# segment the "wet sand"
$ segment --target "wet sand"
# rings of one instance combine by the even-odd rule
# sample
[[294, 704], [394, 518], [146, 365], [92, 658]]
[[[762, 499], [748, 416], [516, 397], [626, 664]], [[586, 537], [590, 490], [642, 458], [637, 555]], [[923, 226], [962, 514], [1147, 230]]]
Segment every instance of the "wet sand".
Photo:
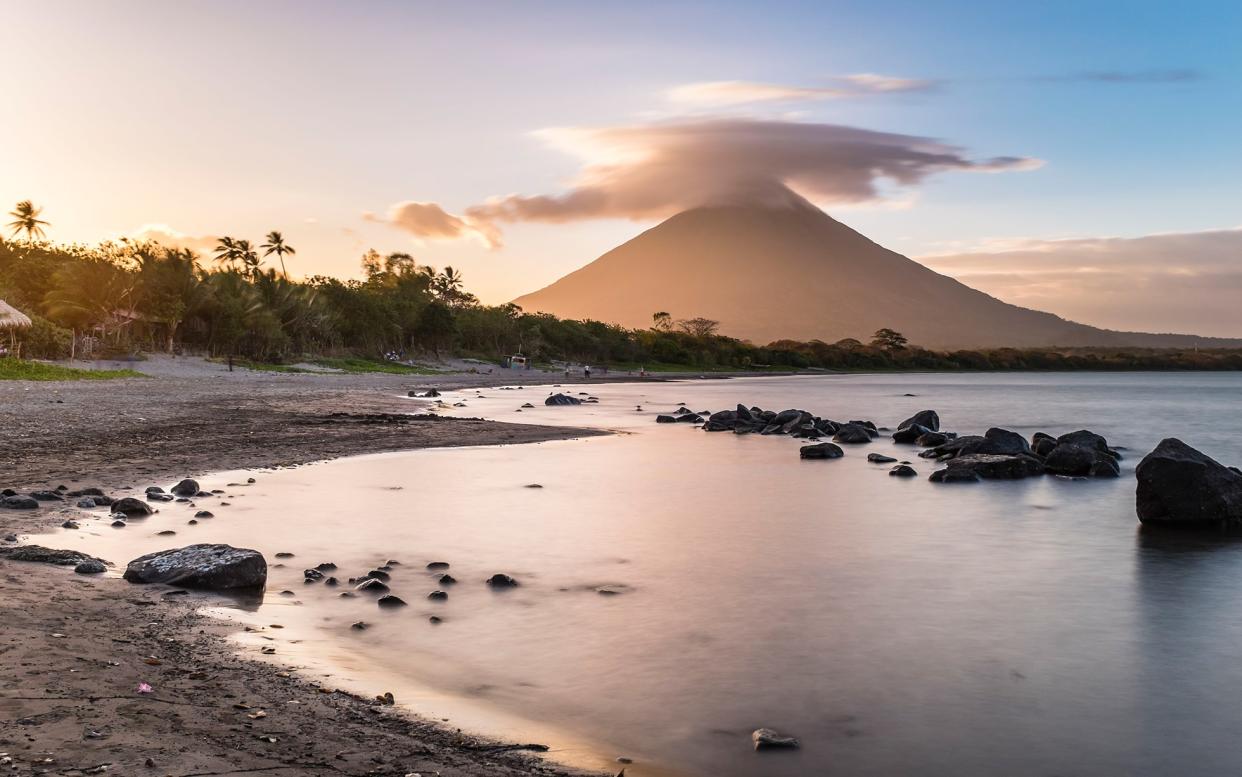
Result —
[[[174, 595], [165, 586], [138, 587], [114, 578], [86, 578], [66, 568], [0, 559], [0, 597], [4, 627], [0, 640], [0, 763], [20, 774], [154, 774], [186, 777], [249, 772], [454, 775], [569, 774], [510, 743], [490, 742], [309, 681], [275, 667], [239, 657], [223, 637], [234, 628], [196, 613], [204, 600]], [[419, 377], [380, 375], [341, 376], [229, 373], [212, 377], [156, 377], [121, 381], [0, 384], [0, 487], [23, 489], [98, 486], [108, 491], [226, 469], [285, 466], [353, 454], [430, 447], [531, 442], [599, 434], [596, 430], [544, 427], [455, 418], [393, 416], [425, 407], [402, 396], [413, 388], [514, 383], [510, 374]], [[50, 528], [65, 519], [63, 511], [46, 507], [37, 511], [0, 510], [0, 538]], [[560, 382], [562, 376], [535, 373], [528, 381]], [[140, 681], [152, 685], [151, 695], [136, 692]], [[548, 392], [526, 389], [535, 402]], [[108, 559], [121, 567], [130, 559]]]

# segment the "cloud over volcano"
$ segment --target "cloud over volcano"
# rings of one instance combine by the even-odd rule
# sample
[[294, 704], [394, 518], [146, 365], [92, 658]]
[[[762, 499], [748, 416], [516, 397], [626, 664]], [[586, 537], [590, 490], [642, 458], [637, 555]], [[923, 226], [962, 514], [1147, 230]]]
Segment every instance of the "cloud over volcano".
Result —
[[886, 187], [911, 187], [940, 172], [997, 172], [1034, 169], [1040, 160], [1011, 156], [972, 160], [962, 149], [934, 139], [830, 124], [742, 118], [706, 118], [613, 127], [547, 129], [535, 134], [553, 147], [579, 158], [582, 166], [566, 191], [553, 194], [514, 194], [493, 198], [468, 208], [459, 217], [432, 203], [419, 203], [420, 212], [435, 218], [389, 218], [390, 223], [420, 237], [451, 237], [473, 231], [485, 236], [494, 247], [500, 244], [500, 225], [518, 222], [561, 223], [588, 219], [617, 218], [639, 220], [659, 219], [703, 205], [746, 204], [777, 206], [806, 198], [821, 203], [854, 203], [883, 199]]

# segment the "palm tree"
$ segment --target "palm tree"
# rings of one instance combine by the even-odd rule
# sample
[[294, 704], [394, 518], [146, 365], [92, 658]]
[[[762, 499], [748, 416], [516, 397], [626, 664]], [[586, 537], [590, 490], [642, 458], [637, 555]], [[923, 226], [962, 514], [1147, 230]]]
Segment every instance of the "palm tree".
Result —
[[265, 249], [264, 257], [275, 253], [280, 261], [283, 276], [287, 279], [287, 274], [283, 260], [283, 255], [296, 255], [295, 249], [285, 243], [283, 236], [279, 231], [270, 231], [266, 237], [266, 242], [260, 247]]
[[223, 236], [218, 239], [218, 243], [214, 250], [216, 262], [223, 264], [236, 264], [239, 260], [238, 240], [228, 236]]
[[245, 273], [253, 278], [257, 275], [261, 261], [252, 246], [249, 240], [242, 239], [235, 242], [235, 246], [238, 260], [245, 269]]
[[34, 206], [31, 200], [25, 200], [17, 203], [15, 209], [8, 214], [16, 219], [7, 225], [12, 231], [12, 236], [16, 236], [23, 231], [26, 233], [27, 242], [32, 242], [36, 237], [41, 238], [45, 235], [43, 227], [49, 226], [48, 222], [39, 219], [42, 209]]

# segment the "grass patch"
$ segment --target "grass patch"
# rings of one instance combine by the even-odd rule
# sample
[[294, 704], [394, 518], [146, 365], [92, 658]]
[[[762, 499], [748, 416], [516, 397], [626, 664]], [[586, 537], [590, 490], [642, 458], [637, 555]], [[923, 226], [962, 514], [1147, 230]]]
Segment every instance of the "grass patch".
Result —
[[140, 373], [130, 369], [108, 370], [85, 370], [10, 357], [0, 358], [0, 380], [62, 381], [77, 380], [103, 380], [124, 378], [145, 377]]

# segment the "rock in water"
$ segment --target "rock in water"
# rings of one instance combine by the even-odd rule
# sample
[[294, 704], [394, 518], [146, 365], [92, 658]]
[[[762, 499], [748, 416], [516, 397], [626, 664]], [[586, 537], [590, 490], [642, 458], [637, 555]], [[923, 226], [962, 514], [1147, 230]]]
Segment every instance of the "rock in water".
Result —
[[105, 562], [78, 551], [49, 548], [37, 545], [27, 545], [12, 548], [0, 548], [0, 557], [6, 558], [10, 560], [52, 564], [60, 566], [72, 566], [88, 561]]
[[558, 393], [550, 396], [545, 399], [545, 405], [554, 406], [580, 405], [582, 401], [577, 398], [562, 393]]
[[930, 431], [940, 431], [940, 420], [936, 411], [932, 410], [924, 410], [903, 421], [898, 426], [898, 430], [917, 425], [924, 427]]
[[518, 586], [518, 581], [509, 575], [501, 573], [497, 573], [492, 576], [486, 581], [488, 585], [494, 588], [506, 588]]
[[851, 422], [841, 426], [833, 437], [834, 442], [850, 444], [870, 443], [872, 439], [871, 434], [866, 427]]
[[11, 509], [38, 509], [40, 503], [35, 498], [28, 496], [16, 495], [6, 496], [0, 500], [0, 507]]
[[1136, 510], [1141, 523], [1166, 526], [1203, 527], [1242, 524], [1242, 474], [1225, 466], [1176, 438], [1166, 438], [1141, 461], [1136, 470], [1137, 481]]
[[199, 484], [194, 479], [183, 479], [169, 490], [176, 496], [192, 497], [197, 495], [200, 490]]
[[113, 513], [118, 513], [130, 516], [147, 516], [153, 513], [152, 508], [145, 502], [136, 498], [130, 497], [125, 497], [114, 502], [111, 507]]
[[261, 588], [266, 584], [267, 564], [262, 554], [255, 550], [235, 548], [225, 544], [196, 544], [181, 548], [147, 554], [130, 562], [124, 574], [124, 579], [136, 583], [157, 583], [212, 590], [224, 590]]
[[909, 465], [902, 464], [892, 468], [889, 472], [889, 476], [902, 477], [913, 477], [918, 475], [917, 471]]
[[894, 463], [898, 460], [896, 458], [877, 453], [869, 453], [866, 460], [871, 463], [883, 464], [886, 463]]
[[1034, 457], [1023, 455], [973, 454], [954, 458], [948, 461], [945, 469], [934, 472], [929, 479], [935, 482], [968, 482], [978, 478], [987, 479], [1019, 479], [1044, 473], [1043, 465]]
[[936, 433], [935, 431], [920, 424], [909, 424], [902, 427], [892, 434], [892, 438], [895, 443], [906, 444], [914, 443], [919, 439], [927, 435]]
[[843, 450], [838, 446], [832, 443], [826, 442], [804, 446], [800, 448], [800, 458], [805, 459], [833, 459], [843, 457]]
[[782, 735], [773, 729], [765, 728], [758, 728], [752, 734], [752, 740], [756, 750], [787, 748], [797, 748], [801, 745], [796, 738]]
[[387, 608], [402, 607], [406, 606], [406, 602], [399, 597], [389, 594], [380, 597], [377, 601], [377, 605], [382, 608]]

